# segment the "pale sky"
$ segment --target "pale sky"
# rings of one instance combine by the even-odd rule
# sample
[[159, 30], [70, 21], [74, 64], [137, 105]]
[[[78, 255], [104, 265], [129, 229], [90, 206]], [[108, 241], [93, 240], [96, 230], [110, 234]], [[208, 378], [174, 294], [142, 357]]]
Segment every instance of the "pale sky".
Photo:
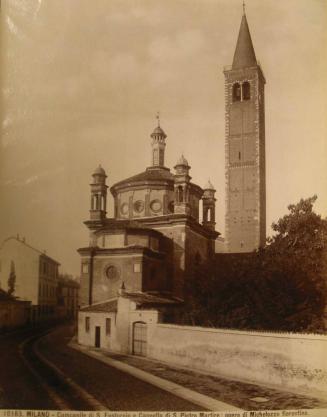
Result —
[[[109, 185], [142, 171], [150, 164], [150, 135], [156, 124], [155, 113], [160, 110], [161, 124], [167, 135], [166, 166], [172, 168], [182, 152], [191, 164], [192, 181], [202, 186], [210, 179], [217, 189], [217, 229], [224, 235], [225, 194], [224, 115], [224, 84], [223, 67], [232, 63], [242, 12], [241, 0], [57, 0], [2, 0], [2, 141], [0, 168], [0, 241], [11, 235], [25, 236], [28, 243], [42, 249], [62, 263], [62, 271], [79, 275], [80, 258], [75, 249], [88, 245], [88, 232], [82, 222], [88, 218], [91, 174], [99, 163], [106, 169]], [[267, 235], [271, 233], [270, 224], [287, 212], [287, 205], [317, 193], [316, 211], [327, 216], [327, 128], [326, 124], [327, 82], [327, 0], [246, 0], [246, 11], [256, 55], [262, 66], [266, 79]], [[112, 198], [110, 194], [108, 215], [112, 216]]]

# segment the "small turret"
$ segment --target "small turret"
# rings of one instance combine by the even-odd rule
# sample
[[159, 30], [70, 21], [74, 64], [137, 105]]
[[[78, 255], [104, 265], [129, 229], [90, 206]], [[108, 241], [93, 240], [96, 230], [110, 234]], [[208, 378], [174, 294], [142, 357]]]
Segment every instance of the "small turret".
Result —
[[190, 182], [191, 178], [189, 174], [190, 167], [184, 155], [181, 155], [180, 159], [177, 162], [174, 168], [176, 172], [174, 176], [174, 185], [175, 195], [174, 212], [177, 213], [190, 214], [191, 210], [190, 205]]
[[151, 135], [152, 141], [152, 166], [155, 167], [164, 167], [164, 157], [165, 147], [166, 145], [165, 140], [167, 136], [163, 130], [160, 126], [160, 122], [159, 115], [157, 115], [158, 124]]
[[202, 198], [203, 204], [203, 226], [209, 229], [214, 230], [215, 230], [215, 204], [216, 200], [215, 195], [216, 190], [215, 189], [209, 180], [208, 182], [203, 189], [204, 191]]
[[106, 180], [107, 176], [104, 169], [99, 165], [96, 169], [92, 175], [94, 181], [90, 184], [91, 188], [91, 199], [90, 220], [101, 220], [105, 219], [106, 215], [107, 194], [107, 190], [108, 186], [106, 184]]

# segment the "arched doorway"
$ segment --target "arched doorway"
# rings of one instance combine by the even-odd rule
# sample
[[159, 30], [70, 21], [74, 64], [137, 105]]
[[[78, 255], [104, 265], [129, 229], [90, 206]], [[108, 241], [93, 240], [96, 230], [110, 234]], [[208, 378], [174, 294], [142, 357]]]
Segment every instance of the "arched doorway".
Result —
[[138, 321], [140, 322], [137, 322], [133, 323], [133, 354], [136, 355], [142, 356], [146, 356], [147, 350], [147, 324], [144, 322]]

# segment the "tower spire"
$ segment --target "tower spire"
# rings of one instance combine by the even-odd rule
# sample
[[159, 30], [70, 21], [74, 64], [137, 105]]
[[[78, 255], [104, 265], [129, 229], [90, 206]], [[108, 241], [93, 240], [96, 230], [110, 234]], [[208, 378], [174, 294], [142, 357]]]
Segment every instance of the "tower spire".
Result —
[[234, 55], [232, 67], [234, 69], [238, 69], [240, 68], [256, 66], [257, 62], [253, 45], [245, 13], [245, 4], [243, 0], [243, 14], [240, 27], [239, 32], [237, 43]]

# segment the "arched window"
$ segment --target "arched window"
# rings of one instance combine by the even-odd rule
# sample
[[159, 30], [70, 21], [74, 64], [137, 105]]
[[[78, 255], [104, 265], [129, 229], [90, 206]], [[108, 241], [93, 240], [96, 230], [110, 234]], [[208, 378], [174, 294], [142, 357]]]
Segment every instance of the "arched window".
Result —
[[241, 99], [241, 87], [239, 83], [235, 83], [233, 86], [233, 102], [240, 101]]
[[208, 207], [204, 207], [203, 210], [203, 222], [208, 222], [209, 218], [208, 220]]
[[212, 221], [212, 216], [213, 218], [212, 213], [212, 208], [211, 206], [208, 210], [208, 221], [212, 222], [210, 221]]
[[242, 86], [243, 100], [250, 100], [251, 97], [250, 92], [250, 83], [247, 81], [243, 83]]
[[158, 149], [154, 149], [153, 154], [153, 165], [159, 165], [159, 151]]
[[181, 185], [177, 187], [177, 202], [183, 202], [183, 188]]

